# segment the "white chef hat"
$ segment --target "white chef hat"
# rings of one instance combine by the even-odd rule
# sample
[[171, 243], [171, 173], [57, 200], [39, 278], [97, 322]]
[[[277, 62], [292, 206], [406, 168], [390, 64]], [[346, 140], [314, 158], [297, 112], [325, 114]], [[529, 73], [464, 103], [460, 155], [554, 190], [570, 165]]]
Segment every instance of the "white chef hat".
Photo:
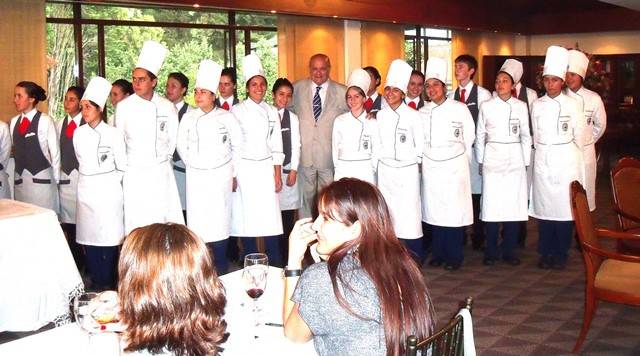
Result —
[[435, 79], [439, 80], [443, 83], [446, 83], [447, 71], [447, 64], [445, 60], [441, 58], [433, 57], [427, 60], [427, 64], [425, 76], [425, 81], [429, 79]]
[[210, 91], [215, 94], [217, 92], [222, 70], [223, 68], [222, 66], [209, 59], [201, 60], [199, 67], [196, 78], [195, 88], [205, 89]]
[[550, 75], [558, 77], [565, 81], [566, 70], [567, 72], [569, 58], [568, 51], [566, 48], [558, 46], [551, 46], [547, 48], [543, 71], [543, 76]]
[[586, 74], [589, 63], [589, 59], [583, 52], [576, 50], [569, 50], [569, 58], [568, 71], [580, 75], [584, 79]]
[[245, 83], [249, 81], [253, 77], [258, 75], [266, 78], [264, 70], [259, 57], [256, 54], [252, 53], [243, 58], [242, 64], [243, 66], [243, 71], [244, 79]]
[[98, 105], [102, 111], [104, 109], [105, 105], [113, 85], [109, 81], [102, 77], [97, 76], [92, 78], [86, 88], [81, 100], [88, 100]]
[[523, 73], [523, 63], [515, 59], [509, 59], [505, 60], [505, 61], [499, 71], [499, 72], [503, 72], [509, 75], [512, 79], [514, 84], [519, 83], [522, 77]]
[[348, 79], [348, 83], [347, 87], [351, 87], [354, 86], [362, 89], [365, 94], [368, 92], [371, 81], [371, 77], [366, 70], [360, 68], [356, 68], [358, 69], [353, 70], [350, 75]]
[[135, 68], [141, 68], [145, 69], [153, 74], [157, 77], [168, 51], [168, 49], [161, 44], [153, 40], [149, 40], [144, 42], [142, 49], [139, 56], [138, 61]]
[[402, 92], [406, 94], [407, 88], [413, 69], [411, 66], [404, 61], [400, 59], [396, 59], [391, 62], [387, 75], [385, 86], [383, 87], [394, 87], [401, 90]]

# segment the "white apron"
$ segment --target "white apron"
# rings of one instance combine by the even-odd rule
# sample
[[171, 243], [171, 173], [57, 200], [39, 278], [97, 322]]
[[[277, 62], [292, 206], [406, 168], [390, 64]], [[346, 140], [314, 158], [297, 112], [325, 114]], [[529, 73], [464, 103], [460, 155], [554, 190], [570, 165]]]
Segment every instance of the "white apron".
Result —
[[371, 159], [359, 161], [342, 161], [340, 166], [335, 167], [334, 177], [334, 181], [338, 180], [345, 177], [356, 178], [375, 185], [374, 170], [371, 164]]
[[302, 201], [300, 189], [299, 184], [300, 177], [298, 175], [294, 185], [289, 187], [286, 183], [288, 178], [288, 174], [283, 172], [282, 175], [282, 190], [278, 193], [279, 201], [279, 205], [281, 210], [295, 210], [299, 209], [302, 205]]
[[384, 162], [380, 161], [377, 169], [378, 175], [378, 188], [382, 194], [390, 211], [395, 233], [398, 238], [407, 239], [416, 239], [422, 237], [420, 190], [420, 181], [418, 169], [418, 165], [414, 164], [403, 167], [394, 167], [386, 165]]
[[78, 170], [74, 170], [68, 175], [61, 171], [61, 177], [59, 185], [60, 209], [60, 221], [63, 223], [76, 224], [77, 204], [77, 187], [79, 176]]
[[367, 119], [367, 115], [365, 111], [357, 118], [350, 112], [345, 113], [337, 117], [334, 122], [332, 137], [332, 155], [334, 163], [334, 180], [338, 180], [345, 177], [357, 178], [375, 185], [374, 175], [377, 164], [377, 160], [373, 150], [377, 150], [380, 143], [380, 137], [378, 129], [377, 120], [371, 120]]
[[[286, 184], [290, 170], [298, 170], [300, 159], [300, 150], [301, 146], [300, 141], [299, 120], [296, 114], [288, 110], [287, 111], [289, 118], [289, 127], [282, 127], [285, 123], [285, 112], [283, 108], [278, 111], [281, 121], [281, 129], [283, 144], [283, 151], [286, 150], [285, 137], [289, 137], [290, 143], [290, 160], [288, 164], [282, 166], [282, 189], [279, 193], [279, 203], [281, 211], [288, 210], [296, 210], [302, 207], [302, 196], [299, 183], [300, 177], [298, 174], [295, 184], [291, 187]], [[290, 131], [287, 136], [286, 131]], [[286, 161], [286, 152], [285, 159]]]
[[233, 163], [229, 162], [222, 166], [212, 169], [199, 169], [188, 167], [186, 176], [188, 227], [206, 243], [220, 241], [228, 238], [231, 230], [231, 203], [233, 172]]
[[0, 169], [0, 199], [11, 199], [11, 195], [8, 177], [8, 175], [3, 168], [1, 171]]

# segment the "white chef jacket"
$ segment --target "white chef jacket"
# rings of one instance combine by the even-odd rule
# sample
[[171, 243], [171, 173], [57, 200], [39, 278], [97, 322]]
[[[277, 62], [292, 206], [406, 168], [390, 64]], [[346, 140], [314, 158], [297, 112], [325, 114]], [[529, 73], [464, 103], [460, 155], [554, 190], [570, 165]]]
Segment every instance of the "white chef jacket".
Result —
[[378, 125], [378, 120], [367, 120], [367, 114], [364, 110], [357, 118], [350, 112], [345, 113], [337, 117], [334, 122], [332, 137], [332, 154], [335, 170], [335, 180], [339, 179], [343, 177], [352, 177], [367, 181], [374, 184], [374, 173], [378, 163], [376, 155], [380, 141]]

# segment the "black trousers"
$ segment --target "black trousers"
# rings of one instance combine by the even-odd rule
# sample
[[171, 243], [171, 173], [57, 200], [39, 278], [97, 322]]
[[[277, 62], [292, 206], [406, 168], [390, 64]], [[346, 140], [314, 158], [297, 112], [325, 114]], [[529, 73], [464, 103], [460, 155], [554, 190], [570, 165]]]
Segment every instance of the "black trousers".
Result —
[[473, 214], [474, 222], [472, 228], [473, 232], [471, 238], [473, 250], [480, 250], [483, 248], [485, 241], [485, 235], [484, 224], [479, 217], [481, 205], [481, 194], [472, 194], [472, 198]]
[[60, 223], [61, 227], [65, 235], [71, 252], [79, 272], [82, 272], [85, 268], [85, 263], [84, 248], [76, 242], [76, 224], [64, 223]]

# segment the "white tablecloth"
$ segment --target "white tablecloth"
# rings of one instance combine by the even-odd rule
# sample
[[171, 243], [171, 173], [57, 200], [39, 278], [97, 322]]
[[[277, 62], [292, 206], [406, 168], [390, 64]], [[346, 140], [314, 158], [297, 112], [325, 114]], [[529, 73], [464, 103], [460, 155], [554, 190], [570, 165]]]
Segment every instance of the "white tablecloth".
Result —
[[[255, 329], [253, 316], [251, 312], [252, 302], [245, 291], [240, 270], [220, 277], [226, 289], [227, 303], [225, 318], [228, 324], [227, 329], [230, 333], [228, 341], [223, 346], [225, 350], [222, 355], [234, 355], [242, 356], [246, 355], [311, 356], [316, 354], [312, 341], [302, 344], [296, 344], [286, 339], [282, 327], [267, 326], [263, 325]], [[0, 355], [53, 355], [82, 356], [92, 354], [86, 352], [89, 348], [89, 337], [74, 323], [11, 342], [0, 345]], [[284, 283], [281, 277], [281, 269], [270, 267], [265, 293], [260, 298], [259, 304], [262, 310], [261, 321], [282, 324], [281, 319]], [[116, 356], [118, 352], [113, 352], [110, 356]], [[258, 338], [253, 337], [257, 334]]]
[[70, 300], [84, 289], [82, 281], [54, 211], [12, 200], [0, 199], [0, 331], [21, 331], [36, 330], [50, 322], [61, 324], [68, 321]]

